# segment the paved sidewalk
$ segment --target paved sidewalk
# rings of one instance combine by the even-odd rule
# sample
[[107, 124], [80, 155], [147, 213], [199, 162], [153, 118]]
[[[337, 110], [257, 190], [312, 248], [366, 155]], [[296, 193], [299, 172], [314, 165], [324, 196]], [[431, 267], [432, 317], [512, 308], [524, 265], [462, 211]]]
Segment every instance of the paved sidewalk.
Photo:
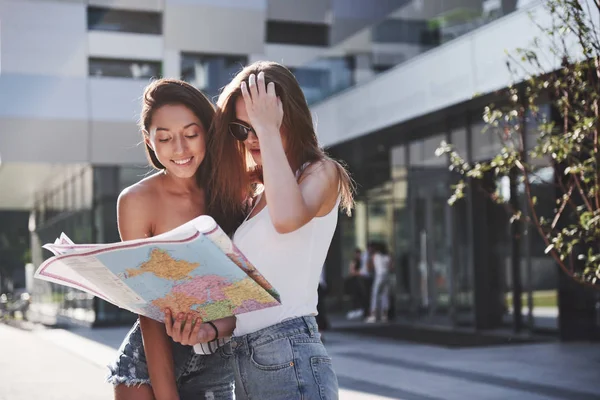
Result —
[[454, 349], [364, 337], [352, 337], [345, 335], [329, 334], [329, 347], [341, 385], [348, 388], [359, 387], [373, 393], [410, 400], [458, 399], [578, 399], [585, 400], [600, 399], [600, 344], [570, 344], [552, 343]]
[[[401, 399], [407, 400], [470, 399], [600, 399], [600, 388], [598, 384], [600, 373], [600, 344], [568, 344], [552, 343], [470, 348], [445, 348], [355, 335], [332, 332], [326, 334], [326, 345], [332, 357], [340, 383], [342, 400], [378, 400]], [[128, 328], [111, 328], [99, 329], [77, 328], [69, 330], [55, 329], [40, 329], [29, 332], [1, 325], [0, 326], [0, 367], [3, 377], [0, 381], [0, 400], [49, 399], [112, 399], [111, 387], [102, 382], [107, 370], [104, 366], [110, 361]], [[25, 383], [35, 381], [35, 386]]]
[[0, 324], [0, 400], [99, 400], [112, 398], [112, 388], [104, 383], [102, 377], [106, 373], [105, 369], [97, 364], [68, 351], [62, 346], [57, 346], [44, 340], [38, 336], [36, 331], [31, 332]]

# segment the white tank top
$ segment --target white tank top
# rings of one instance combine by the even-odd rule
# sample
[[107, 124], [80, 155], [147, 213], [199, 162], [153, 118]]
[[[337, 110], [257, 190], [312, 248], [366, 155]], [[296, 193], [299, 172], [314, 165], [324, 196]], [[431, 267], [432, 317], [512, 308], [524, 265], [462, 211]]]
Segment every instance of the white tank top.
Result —
[[296, 231], [280, 235], [272, 224], [267, 205], [253, 217], [243, 223], [234, 234], [233, 242], [280, 294], [282, 305], [239, 315], [233, 336], [240, 336], [251, 333], [292, 318], [317, 314], [317, 290], [324, 262], [337, 224], [340, 199], [338, 198], [335, 206], [327, 215], [315, 218]]

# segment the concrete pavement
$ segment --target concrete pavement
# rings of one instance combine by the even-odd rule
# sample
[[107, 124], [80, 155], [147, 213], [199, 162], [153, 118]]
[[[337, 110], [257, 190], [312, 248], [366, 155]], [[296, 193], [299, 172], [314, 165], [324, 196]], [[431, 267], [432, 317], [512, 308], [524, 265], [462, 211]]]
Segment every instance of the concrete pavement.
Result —
[[[340, 398], [344, 400], [378, 400], [401, 399], [408, 400], [467, 399], [600, 399], [600, 389], [597, 383], [600, 376], [600, 344], [568, 344], [552, 343], [453, 349], [332, 332], [326, 334], [326, 345], [332, 357], [341, 387]], [[111, 387], [102, 382], [107, 371], [105, 366], [112, 358], [128, 328], [85, 329], [38, 329], [28, 332], [0, 325], [0, 368], [2, 375], [0, 386], [0, 400], [49, 399], [111, 399]]]
[[38, 336], [36, 331], [31, 332], [0, 324], [0, 400], [79, 400], [84, 399], [93, 400], [110, 399], [112, 395], [112, 387], [103, 383], [102, 376], [106, 373], [106, 369], [99, 365], [70, 351], [65, 351], [64, 346], [58, 346]]

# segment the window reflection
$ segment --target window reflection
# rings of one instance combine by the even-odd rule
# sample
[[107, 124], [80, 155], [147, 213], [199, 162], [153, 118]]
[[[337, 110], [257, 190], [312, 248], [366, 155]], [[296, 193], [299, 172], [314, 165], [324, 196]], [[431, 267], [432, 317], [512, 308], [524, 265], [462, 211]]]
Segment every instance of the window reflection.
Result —
[[146, 79], [161, 77], [161, 63], [156, 61], [130, 60], [117, 59], [99, 58], [90, 58], [88, 63], [89, 65], [89, 76], [98, 77], [114, 77], [138, 79]]
[[[463, 36], [518, 9], [523, 9], [538, 0], [447, 0], [437, 1], [415, 0], [392, 2], [355, 0], [350, 7], [345, 1], [334, 1], [331, 10], [333, 21], [330, 34], [333, 51], [342, 59], [349, 60], [350, 69], [349, 74], [353, 79], [344, 81], [345, 87], [336, 86], [334, 91], [328, 90], [325, 84], [319, 96], [312, 96], [309, 102], [314, 103], [322, 100], [341, 90], [363, 82], [378, 74], [414, 58], [437, 47]], [[320, 61], [321, 58], [307, 63], [311, 65]]]
[[197, 87], [211, 98], [219, 95], [221, 89], [230, 82], [233, 77], [240, 71], [247, 62], [247, 57], [239, 55], [218, 55], [210, 54], [182, 53], [181, 58], [181, 73], [182, 79]]

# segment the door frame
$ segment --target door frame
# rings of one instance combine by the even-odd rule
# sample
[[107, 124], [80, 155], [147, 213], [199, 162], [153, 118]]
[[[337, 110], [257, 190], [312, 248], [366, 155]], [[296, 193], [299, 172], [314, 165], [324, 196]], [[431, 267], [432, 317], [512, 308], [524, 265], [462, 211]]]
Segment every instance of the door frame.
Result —
[[[446, 197], [439, 194], [439, 187], [448, 188], [448, 197], [450, 192], [450, 176], [447, 167], [435, 168], [412, 169], [409, 173], [408, 182], [408, 199], [409, 209], [413, 210], [410, 214], [410, 231], [413, 250], [410, 264], [411, 276], [411, 296], [413, 300], [412, 310], [414, 314], [429, 317], [440, 315], [447, 315], [454, 321], [455, 297], [453, 279], [454, 281], [454, 254], [452, 246], [453, 240], [453, 223], [452, 212], [449, 205], [444, 200], [444, 243], [447, 253], [447, 287], [449, 298], [447, 307], [440, 308], [439, 301], [439, 292], [435, 281], [436, 275], [433, 264], [435, 258], [433, 254], [435, 244], [430, 233], [435, 227], [433, 202], [436, 197]], [[422, 311], [422, 296], [419, 265], [422, 251], [425, 251], [427, 266], [427, 307]], [[418, 202], [424, 202], [424, 229], [419, 224], [417, 212]]]

